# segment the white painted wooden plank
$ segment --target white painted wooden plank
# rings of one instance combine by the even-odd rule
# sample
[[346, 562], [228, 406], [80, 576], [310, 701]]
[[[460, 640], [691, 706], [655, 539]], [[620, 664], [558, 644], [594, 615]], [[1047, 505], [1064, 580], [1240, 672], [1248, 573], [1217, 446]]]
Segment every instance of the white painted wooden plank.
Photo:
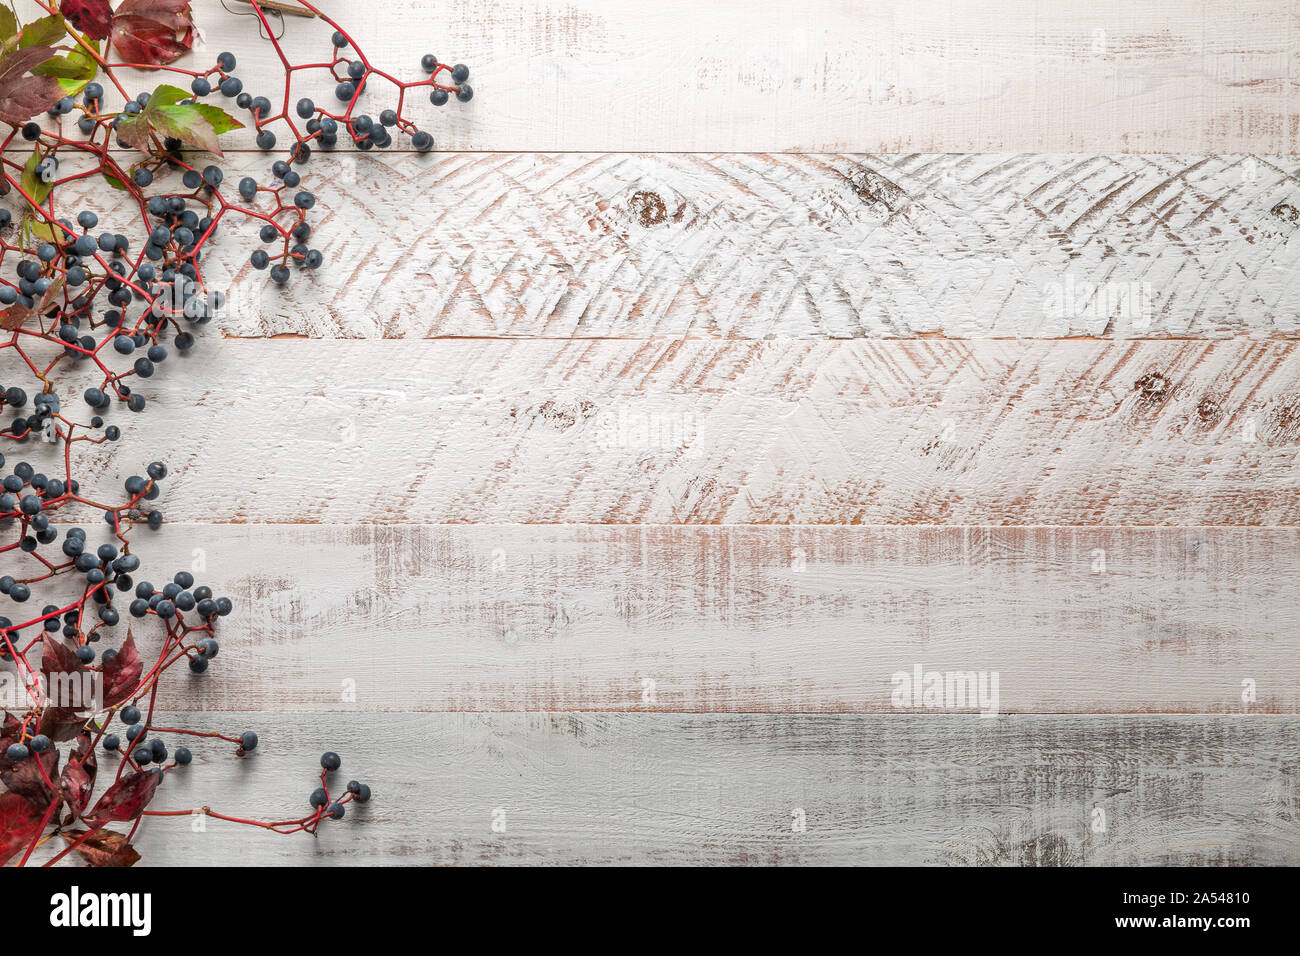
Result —
[[[874, 0], [870, 4], [815, 0], [770, 0], [759, 11], [742, 0], [664, 0], [650, 5], [607, 0], [497, 0], [489, 4], [458, 1], [431, 6], [421, 0], [381, 0], [361, 6], [344, 0], [323, 0], [317, 5], [340, 16], [371, 59], [408, 80], [420, 79], [419, 58], [426, 53], [471, 66], [475, 100], [438, 109], [423, 101], [412, 112], [446, 148], [484, 150], [761, 150], [931, 152], [1294, 152], [1300, 120], [1293, 94], [1299, 12], [1285, 0], [1238, 0], [1230, 4], [1156, 0], [1137, 5], [1111, 0], [1076, 6], [1041, 0], [954, 4], [938, 0]], [[283, 80], [271, 46], [256, 38], [255, 21], [226, 14], [215, 0], [197, 0], [195, 7], [207, 40], [199, 57], [208, 62], [227, 47], [240, 53], [238, 73], [253, 93], [276, 94]], [[298, 62], [319, 61], [330, 51], [326, 26], [290, 19], [284, 43]], [[294, 94], [331, 98], [332, 82], [295, 82]], [[365, 98], [375, 115], [397, 98], [377, 86]]]
[[[81, 478], [106, 493], [154, 457], [174, 468], [159, 505], [172, 520], [201, 522], [831, 524], [1295, 525], [1300, 519], [1296, 461], [1300, 434], [1300, 350], [1281, 342], [846, 342], [810, 343], [403, 341], [208, 341], [186, 359], [174, 359], [138, 389], [153, 404], [140, 420], [117, 408], [108, 419], [129, 427], [123, 445], [85, 449]], [[30, 443], [23, 452], [49, 471], [48, 451]], [[65, 384], [71, 408], [87, 382]]]
[[[895, 673], [994, 671], [1000, 712], [1300, 712], [1300, 611], [1292, 598], [1300, 563], [1300, 531], [1283, 529], [933, 528], [737, 528], [469, 526], [370, 528], [168, 525], [156, 535], [137, 534], [134, 551], [145, 562], [136, 577], [159, 585], [185, 569], [236, 602], [236, 611], [220, 623], [221, 655], [201, 679], [182, 672], [162, 683], [160, 705], [174, 710], [421, 711], [897, 712]], [[151, 647], [158, 628], [137, 624], [136, 641]], [[982, 706], [973, 698], [955, 709], [973, 713]], [[1246, 682], [1255, 699], [1242, 702]]]
[[[307, 185], [318, 195], [313, 243], [326, 254], [326, 267], [279, 290], [247, 263], [260, 222], [230, 218], [203, 265], [213, 287], [231, 292], [221, 326], [234, 336], [304, 335], [315, 338], [516, 337], [906, 338], [931, 334], [970, 338], [1295, 336], [1300, 330], [1300, 161], [1250, 157], [621, 155], [491, 154], [318, 159], [307, 170]], [[118, 193], [86, 180], [64, 189], [61, 210], [98, 209], [106, 226], [133, 233], [134, 215]], [[242, 154], [228, 165], [230, 181], [247, 173], [270, 182], [266, 160]]]
[[[239, 764], [221, 748], [195, 744], [196, 763], [158, 790], [156, 809], [208, 806], [225, 813], [290, 816], [306, 810], [321, 750], [334, 749], [344, 757], [339, 782], [355, 777], [371, 783], [375, 797], [315, 838], [281, 836], [211, 820], [205, 833], [192, 833], [189, 818], [152, 820], [141, 833], [145, 864], [734, 864], [1293, 865], [1300, 861], [1295, 754], [1300, 732], [1296, 718], [906, 717], [840, 715], [356, 715], [275, 715], [257, 713], [192, 715], [191, 724], [234, 732], [256, 726], [264, 737], [256, 756]], [[807, 832], [793, 832], [794, 811], [803, 809]], [[490, 829], [497, 810], [504, 811], [505, 833]], [[1104, 812], [1105, 832], [1094, 832], [1095, 810]]]

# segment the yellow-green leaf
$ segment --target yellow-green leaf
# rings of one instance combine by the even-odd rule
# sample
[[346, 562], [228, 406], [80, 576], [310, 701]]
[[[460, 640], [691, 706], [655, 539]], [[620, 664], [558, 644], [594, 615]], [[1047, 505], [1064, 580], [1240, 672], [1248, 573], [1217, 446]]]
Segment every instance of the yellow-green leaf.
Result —
[[61, 42], [68, 35], [64, 19], [61, 15], [55, 14], [28, 23], [22, 28], [20, 48], [26, 48], [32, 46], [54, 46]]
[[35, 171], [42, 159], [42, 155], [38, 149], [32, 155], [25, 164], [21, 179], [22, 188], [39, 204], [43, 203], [53, 189], [53, 184], [45, 182]]
[[14, 14], [8, 7], [0, 6], [0, 41], [7, 40], [15, 35], [18, 30], [18, 26], [16, 18]]
[[216, 138], [220, 133], [242, 127], [241, 123], [215, 106], [185, 102], [192, 94], [171, 85], [161, 85], [152, 95], [146, 108], [137, 116], [123, 116], [117, 128], [118, 137], [129, 146], [148, 151], [150, 130], [179, 140], [185, 145], [222, 155]]
[[209, 104], [199, 103], [194, 105], [203, 117], [211, 124], [215, 133], [219, 135], [241, 127], [245, 125], [218, 107]]
[[[95, 78], [99, 70], [99, 64], [87, 50], [77, 45], [65, 56], [52, 58], [34, 68], [32, 72], [38, 75], [55, 78], [67, 95], [76, 95]], [[85, 38], [85, 42], [97, 53], [99, 52], [99, 41]]]

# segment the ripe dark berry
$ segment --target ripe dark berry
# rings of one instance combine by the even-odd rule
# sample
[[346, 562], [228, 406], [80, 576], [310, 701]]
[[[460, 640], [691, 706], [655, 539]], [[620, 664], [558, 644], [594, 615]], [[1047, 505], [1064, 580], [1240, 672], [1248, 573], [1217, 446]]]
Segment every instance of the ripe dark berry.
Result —
[[462, 84], [469, 79], [470, 72], [468, 67], [464, 64], [457, 64], [453, 66], [452, 73], [453, 81], [458, 84]]
[[121, 742], [118, 734], [108, 734], [103, 739], [102, 744], [105, 750], [110, 751], [118, 751]]
[[326, 770], [332, 772], [338, 770], [341, 765], [341, 759], [337, 753], [331, 752], [325, 752], [322, 756], [320, 762], [322, 767]]
[[11, 744], [7, 749], [6, 754], [7, 759], [13, 763], [18, 763], [26, 759], [29, 755], [28, 747], [20, 743]]
[[51, 744], [51, 740], [47, 735], [39, 734], [32, 737], [29, 742], [30, 750], [35, 753], [42, 753], [50, 749]]
[[186, 747], [182, 746], [177, 748], [174, 757], [176, 764], [180, 766], [185, 766], [190, 764], [192, 760], [192, 752]]
[[241, 747], [246, 752], [254, 750], [258, 744], [258, 736], [255, 732], [247, 731], [241, 735]]
[[129, 705], [122, 709], [119, 714], [120, 718], [125, 724], [130, 725], [139, 723], [141, 716], [141, 712], [139, 708], [133, 705]]

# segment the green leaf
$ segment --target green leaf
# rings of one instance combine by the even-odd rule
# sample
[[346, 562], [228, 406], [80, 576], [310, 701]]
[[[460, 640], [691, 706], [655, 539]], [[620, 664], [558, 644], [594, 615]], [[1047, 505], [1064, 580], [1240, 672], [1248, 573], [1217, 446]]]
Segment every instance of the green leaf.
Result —
[[218, 107], [208, 104], [195, 104], [200, 113], [212, 126], [215, 133], [220, 135], [235, 129], [241, 128], [245, 125]]
[[7, 40], [15, 35], [18, 30], [18, 26], [16, 18], [13, 12], [8, 7], [0, 6], [0, 41]]
[[55, 14], [34, 21], [25, 25], [22, 29], [20, 48], [26, 48], [32, 46], [53, 46], [61, 42], [68, 35], [64, 19], [61, 15]]
[[[98, 75], [99, 65], [92, 54], [77, 44], [66, 56], [51, 58], [32, 70], [34, 74], [55, 78], [63, 89], [66, 95], [76, 95]], [[97, 54], [99, 50], [99, 41], [88, 39], [84, 40]]]
[[53, 184], [44, 182], [34, 171], [42, 159], [42, 154], [37, 149], [25, 164], [21, 179], [22, 188], [39, 204], [43, 203], [53, 189]]
[[56, 242], [55, 228], [48, 223], [35, 217], [29, 210], [23, 217], [21, 228], [21, 237], [23, 246], [31, 246], [37, 241]]
[[126, 187], [122, 180], [105, 169], [102, 176], [111, 187], [120, 190], [125, 190]]
[[128, 145], [146, 151], [150, 149], [149, 136], [151, 130], [165, 137], [172, 137], [189, 146], [222, 155], [217, 138], [222, 133], [242, 127], [241, 123], [217, 107], [206, 104], [186, 103], [180, 102], [191, 97], [191, 93], [170, 85], [161, 85], [152, 95], [146, 108], [137, 116], [124, 116], [120, 121], [117, 132], [120, 139]]

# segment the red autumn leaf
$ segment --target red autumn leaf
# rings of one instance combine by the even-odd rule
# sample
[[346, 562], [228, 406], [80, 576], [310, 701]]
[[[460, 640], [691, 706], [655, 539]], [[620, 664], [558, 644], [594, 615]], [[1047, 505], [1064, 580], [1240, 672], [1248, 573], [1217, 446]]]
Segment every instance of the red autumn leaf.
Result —
[[[59, 794], [50, 786], [58, 775], [60, 754], [57, 748], [52, 747], [38, 755], [32, 754], [18, 763], [8, 760], [7, 754], [0, 752], [0, 780], [10, 792], [17, 794], [39, 805], [43, 810]], [[5, 740], [5, 749], [13, 741]]]
[[[105, 829], [100, 829], [95, 831], [76, 847], [76, 852], [80, 854], [90, 867], [130, 867], [140, 859], [139, 853], [128, 843], [126, 835]], [[62, 835], [69, 845], [75, 845], [88, 831], [64, 831]]]
[[48, 108], [64, 96], [63, 89], [54, 78], [27, 74], [34, 68], [49, 59], [55, 53], [49, 46], [30, 46], [15, 51], [0, 58], [0, 119], [20, 126]]
[[125, 822], [138, 818], [154, 795], [163, 778], [162, 772], [156, 770], [147, 772], [137, 772], [121, 778], [108, 789], [86, 816], [88, 822], [97, 825], [112, 821]]
[[47, 706], [42, 713], [39, 723], [39, 732], [48, 736], [55, 742], [64, 742], [75, 738], [84, 730], [88, 719], [86, 715], [76, 713], [80, 708], [61, 708]]
[[40, 833], [42, 821], [45, 817], [45, 809], [38, 807], [15, 793], [0, 794], [0, 866], [6, 863], [11, 857], [27, 848]]
[[132, 696], [138, 687], [143, 669], [143, 663], [137, 651], [130, 629], [118, 653], [103, 665], [102, 672], [103, 681], [104, 707], [114, 707]]
[[57, 676], [74, 674], [79, 675], [85, 671], [85, 666], [80, 660], [73, 649], [65, 644], [46, 635], [44, 639], [41, 666], [42, 671], [48, 680]]
[[79, 739], [60, 778], [60, 790], [64, 800], [73, 814], [79, 816], [84, 810], [92, 793], [97, 770], [97, 763], [91, 738], [89, 734], [83, 734]]
[[80, 30], [88, 36], [95, 39], [103, 39], [109, 36], [113, 15], [109, 0], [61, 0], [60, 8], [65, 18], [69, 20]]
[[162, 65], [171, 63], [190, 49], [194, 39], [194, 30], [189, 0], [125, 0], [114, 13], [111, 35], [111, 42], [127, 62], [148, 65]]

